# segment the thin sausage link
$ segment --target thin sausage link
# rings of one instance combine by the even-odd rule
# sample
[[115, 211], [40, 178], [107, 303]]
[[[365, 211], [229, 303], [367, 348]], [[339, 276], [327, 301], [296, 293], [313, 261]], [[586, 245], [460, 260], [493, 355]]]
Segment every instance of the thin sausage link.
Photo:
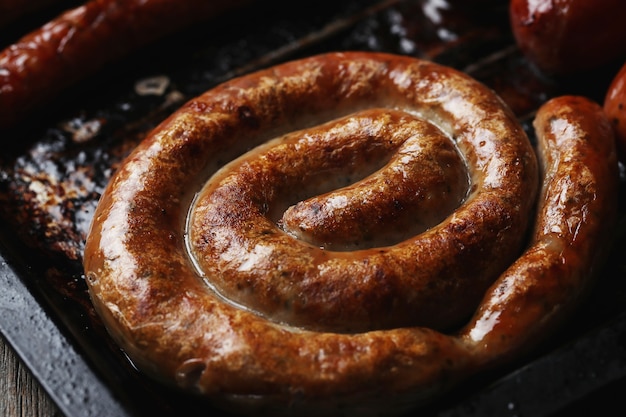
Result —
[[67, 11], [0, 52], [0, 129], [10, 127], [28, 115], [30, 111], [48, 101], [67, 87], [93, 74], [107, 64], [117, 60], [138, 48], [189, 25], [213, 17], [227, 10], [241, 5], [248, 0], [223, 1], [133, 0], [92, 0], [79, 7]]
[[613, 132], [607, 118], [598, 104], [584, 97], [564, 96], [550, 100], [539, 109], [534, 122], [544, 178], [532, 240], [528, 249], [500, 278], [486, 296], [478, 313], [466, 329], [464, 337], [481, 352], [475, 354], [487, 362], [504, 358], [536, 344], [542, 334], [549, 332], [577, 305], [592, 282], [593, 277], [601, 268], [612, 242], [612, 229], [616, 221], [618, 188], [617, 158]]

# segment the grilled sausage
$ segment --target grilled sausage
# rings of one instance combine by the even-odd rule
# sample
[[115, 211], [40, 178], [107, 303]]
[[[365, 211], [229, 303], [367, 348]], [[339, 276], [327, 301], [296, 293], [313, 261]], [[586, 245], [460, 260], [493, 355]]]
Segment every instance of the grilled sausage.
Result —
[[525, 253], [504, 273], [487, 293], [475, 317], [462, 333], [480, 351], [475, 355], [485, 361], [501, 360], [537, 344], [542, 335], [552, 331], [583, 298], [593, 276], [601, 268], [610, 247], [617, 216], [618, 179], [617, 160], [613, 134], [607, 118], [598, 104], [586, 98], [575, 96], [562, 96], [551, 100], [541, 106], [534, 121], [542, 172], [544, 177], [531, 241]]
[[25, 117], [29, 112], [47, 102], [64, 89], [136, 49], [166, 35], [240, 5], [248, 0], [238, 0], [225, 2], [207, 1], [137, 0], [92, 0], [79, 7], [67, 11], [40, 28], [26, 35], [0, 52], [0, 129], [9, 127]]
[[[558, 312], [575, 298], [597, 258], [596, 250], [611, 220], [615, 178], [611, 149], [601, 128], [593, 127], [588, 139], [573, 138], [560, 160], [547, 159], [543, 198], [533, 247], [547, 245], [549, 250], [563, 249], [565, 267], [543, 264], [531, 265], [531, 253], [516, 261], [526, 242], [539, 184], [536, 158], [530, 142], [511, 112], [491, 90], [456, 70], [408, 57], [369, 53], [332, 53], [291, 62], [226, 82], [188, 103], [157, 127], [123, 164], [102, 196], [85, 246], [84, 267], [93, 303], [112, 335], [139, 368], [158, 379], [205, 395], [223, 407], [253, 414], [266, 405], [292, 413], [405, 411], [449, 388], [463, 378], [515, 352], [542, 329], [530, 311], [519, 325], [508, 319], [501, 327], [497, 313], [507, 316], [536, 300]], [[379, 220], [394, 225], [388, 210], [398, 210], [402, 230], [407, 223], [401, 209], [416, 212], [432, 198], [451, 211], [431, 218], [424, 231], [419, 224], [411, 236], [389, 234], [380, 243], [363, 237], [380, 232]], [[507, 268], [520, 263], [530, 272], [513, 286], [549, 292], [538, 297], [503, 298], [498, 289], [509, 283]], [[327, 214], [348, 218], [349, 228], [336, 227]], [[401, 191], [388, 200], [371, 197], [397, 188]], [[325, 232], [330, 226], [339, 235], [336, 247]], [[512, 331], [508, 342], [490, 343], [505, 334], [503, 326]], [[309, 212], [322, 217], [300, 227]], [[352, 203], [362, 197], [371, 198], [369, 204]], [[362, 209], [374, 217], [363, 221]], [[454, 332], [476, 315], [459, 334]], [[434, 138], [435, 146], [420, 143]], [[576, 181], [562, 181], [570, 173]], [[569, 196], [563, 203], [554, 196]]]

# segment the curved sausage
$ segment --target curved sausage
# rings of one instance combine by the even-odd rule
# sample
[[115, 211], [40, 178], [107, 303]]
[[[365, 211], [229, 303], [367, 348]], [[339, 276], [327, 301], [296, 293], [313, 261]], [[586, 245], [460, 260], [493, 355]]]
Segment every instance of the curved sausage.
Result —
[[541, 106], [534, 121], [542, 172], [544, 177], [531, 242], [523, 255], [504, 273], [487, 293], [476, 315], [463, 332], [463, 336], [478, 349], [489, 347], [476, 355], [488, 363], [496, 358], [500, 361], [535, 345], [541, 340], [541, 335], [550, 333], [584, 297], [585, 291], [592, 284], [594, 275], [600, 270], [611, 245], [617, 216], [618, 176], [617, 160], [613, 133], [601, 106], [587, 98], [576, 96], [562, 96], [551, 100]]
[[240, 0], [225, 2], [203, 1], [139, 0], [91, 0], [83, 5], [67, 11], [40, 28], [26, 35], [0, 52], [0, 129], [11, 127], [34, 109], [42, 105], [64, 89], [136, 49], [166, 35], [240, 5], [248, 0]]
[[[277, 321], [285, 321], [295, 326], [336, 331], [358, 331], [421, 324], [441, 329], [459, 323], [473, 310], [471, 294], [483, 279], [475, 279], [479, 271], [488, 283], [499, 270], [490, 271], [469, 258], [478, 237], [471, 234], [451, 240], [451, 227], [464, 227], [478, 216], [495, 229], [508, 228], [520, 201], [505, 201], [520, 186], [510, 185], [511, 194], [496, 198], [473, 191], [469, 196], [469, 176], [464, 162], [449, 137], [433, 125], [407, 113], [383, 109], [374, 109], [353, 113], [334, 121], [291, 133], [264, 147], [241, 157], [212, 176], [191, 206], [188, 233], [190, 250], [202, 273], [223, 296]], [[486, 168], [474, 171], [474, 186], [488, 188], [487, 182], [512, 182], [518, 173], [504, 179], [505, 169], [496, 178], [487, 179]], [[500, 255], [498, 247], [490, 246], [497, 236], [485, 232], [481, 248], [487, 254]], [[458, 214], [453, 225], [437, 226], [464, 201], [466, 209]], [[386, 162], [385, 166], [359, 182], [358, 170], [371, 170], [368, 164]], [[468, 302], [449, 305], [444, 302], [456, 291], [466, 293]], [[511, 234], [499, 240], [504, 247], [519, 248], [518, 236]], [[454, 257], [465, 264], [461, 267], [440, 260]], [[449, 284], [445, 286], [438, 283], [444, 276]], [[467, 245], [467, 251], [458, 251], [458, 245]], [[523, 186], [523, 192], [532, 191], [532, 186]], [[517, 161], [510, 159], [502, 163], [511, 165]], [[435, 245], [439, 247], [437, 253], [428, 248]], [[241, 252], [235, 260], [232, 251]]]
[[[289, 412], [404, 411], [432, 398], [460, 380], [511, 354], [543, 329], [528, 312], [509, 342], [490, 343], [505, 334], [497, 318], [484, 325], [490, 314], [508, 315], [533, 298], [504, 300], [497, 289], [506, 284], [509, 265], [522, 262], [531, 272], [515, 284], [521, 288], [542, 276], [550, 278], [538, 291], [550, 291], [538, 301], [554, 302], [553, 311], [564, 311], [582, 290], [614, 211], [610, 204], [616, 181], [607, 137], [592, 129], [587, 142], [574, 136], [570, 152], [547, 162], [541, 212], [552, 231], [547, 246], [564, 249], [566, 268], [529, 267], [531, 255], [518, 262], [534, 210], [539, 178], [534, 150], [512, 113], [492, 91], [456, 70], [408, 57], [370, 53], [333, 53], [287, 63], [224, 83], [186, 104], [151, 133], [123, 164], [102, 196], [86, 244], [84, 266], [93, 303], [114, 338], [141, 370], [170, 384], [203, 394], [220, 406], [251, 414], [266, 406]], [[342, 215], [343, 200], [352, 225], [363, 224], [359, 206], [349, 202], [385, 189], [385, 178], [391, 181], [387, 189], [416, 190], [420, 197], [401, 191], [389, 200], [374, 201], [372, 224], [392, 206], [418, 211], [431, 197], [451, 210], [411, 236], [389, 237], [352, 248], [349, 240], [353, 226], [336, 228], [341, 243], [329, 250], [326, 236], [317, 242], [332, 218], [308, 229], [305, 241], [296, 236], [303, 213], [328, 210]], [[442, 181], [450, 181], [449, 196], [427, 196], [428, 186], [441, 187]], [[587, 167], [574, 181], [553, 180]], [[299, 212], [291, 226], [287, 206]], [[561, 282], [573, 291], [555, 294]], [[571, 195], [564, 205], [552, 196]], [[477, 314], [459, 334], [453, 331]], [[537, 237], [546, 233], [539, 219]], [[335, 174], [350, 180], [329, 180]], [[422, 143], [433, 137], [435, 146]]]

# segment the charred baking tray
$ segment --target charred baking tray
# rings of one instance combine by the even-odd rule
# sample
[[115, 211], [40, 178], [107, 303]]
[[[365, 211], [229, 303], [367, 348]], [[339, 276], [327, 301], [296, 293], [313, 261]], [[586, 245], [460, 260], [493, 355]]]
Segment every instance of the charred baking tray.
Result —
[[[463, 70], [493, 88], [509, 104], [532, 137], [531, 121], [538, 104], [558, 94], [583, 94], [601, 102], [610, 81], [620, 62], [572, 78], [552, 79], [543, 77], [522, 57], [510, 33], [506, 1], [487, 2], [485, 7], [449, 6], [445, 1], [377, 1], [335, 0], [299, 4], [274, 0], [252, 5], [188, 29], [152, 45], [111, 66], [67, 92], [16, 129], [3, 134], [0, 158], [0, 257], [0, 330], [67, 417], [172, 415], [225, 415], [208, 405], [158, 386], [138, 372], [110, 339], [90, 305], [82, 273], [81, 257], [86, 231], [100, 193], [122, 158], [160, 121], [188, 99], [229, 78], [284, 61], [323, 52], [343, 50], [383, 51], [425, 58]], [[570, 322], [534, 353], [500, 370], [477, 376], [415, 415], [432, 416], [557, 416], [589, 411], [601, 415], [622, 400], [614, 395], [626, 390], [626, 311], [624, 194], [622, 177], [620, 189], [620, 220], [613, 249], [593, 291]], [[1, 30], [2, 47], [51, 16], [37, 14]]]

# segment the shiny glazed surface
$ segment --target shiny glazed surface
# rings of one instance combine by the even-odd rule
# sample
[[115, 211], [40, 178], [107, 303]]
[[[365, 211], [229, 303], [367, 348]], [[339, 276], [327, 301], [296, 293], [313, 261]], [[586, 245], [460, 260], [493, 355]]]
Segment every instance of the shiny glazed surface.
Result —
[[[427, 400], [470, 374], [512, 358], [538, 342], [578, 300], [598, 262], [615, 209], [617, 178], [612, 131], [601, 111], [589, 101], [574, 97], [551, 102], [537, 115], [537, 127], [544, 175], [537, 220], [532, 220], [538, 172], [532, 147], [510, 112], [490, 90], [454, 70], [411, 58], [380, 54], [350, 53], [323, 55], [279, 66], [222, 85], [191, 101], [162, 124], [131, 155], [109, 185], [99, 205], [85, 251], [85, 269], [94, 305], [117, 341], [143, 371], [165, 381], [206, 395], [224, 406], [247, 412], [266, 405], [293, 412], [348, 409], [372, 413], [394, 402], [398, 412]], [[256, 151], [243, 157], [241, 166], [257, 164], [267, 167], [268, 175], [252, 174], [240, 181], [228, 168], [215, 190], [227, 184], [232, 206], [204, 191], [195, 199], [204, 182], [226, 162], [265, 141], [296, 129], [317, 129], [318, 124], [341, 117], [354, 118], [371, 133], [377, 117], [404, 111], [407, 118], [428, 119], [460, 152], [470, 185], [460, 207], [426, 232], [386, 246], [337, 251], [300, 241], [264, 216], [286, 191], [276, 192], [274, 180], [282, 175], [264, 159], [279, 159], [280, 153]], [[437, 307], [420, 298], [420, 288], [439, 298], [459, 293], [473, 304], [458, 306], [458, 314], [430, 329], [416, 311], [430, 318]], [[304, 268], [325, 272], [339, 284], [325, 288], [320, 277], [306, 274], [291, 282], [292, 271]], [[253, 201], [244, 200], [247, 178], [271, 184], [267, 189], [251, 189]], [[528, 248], [519, 259], [528, 225], [535, 230]], [[347, 263], [349, 272], [327, 268]], [[416, 256], [424, 261], [419, 267], [408, 261]], [[434, 271], [435, 281], [427, 282], [426, 271]], [[308, 306], [308, 283], [315, 302]], [[373, 104], [376, 110], [353, 116]], [[296, 315], [308, 307], [309, 319]], [[461, 331], [453, 329], [473, 315]], [[306, 166], [296, 177], [314, 172]], [[256, 221], [241, 221], [240, 212]], [[434, 258], [434, 253], [452, 256], [444, 259]], [[242, 279], [232, 271], [249, 272]], [[344, 196], [339, 189], [330, 199]], [[469, 277], [471, 271], [489, 273]], [[349, 227], [339, 238], [350, 237]], [[292, 259], [292, 249], [301, 253]]]
[[[120, 59], [138, 48], [183, 28], [241, 5], [247, 0], [222, 2], [155, 0], [91, 0], [80, 6], [69, 10], [0, 51], [0, 129], [10, 128], [21, 121], [35, 109], [47, 103], [63, 90], [102, 69], [108, 64]], [[3, 7], [13, 8], [9, 1], [6, 6], [0, 5], [0, 13]]]

